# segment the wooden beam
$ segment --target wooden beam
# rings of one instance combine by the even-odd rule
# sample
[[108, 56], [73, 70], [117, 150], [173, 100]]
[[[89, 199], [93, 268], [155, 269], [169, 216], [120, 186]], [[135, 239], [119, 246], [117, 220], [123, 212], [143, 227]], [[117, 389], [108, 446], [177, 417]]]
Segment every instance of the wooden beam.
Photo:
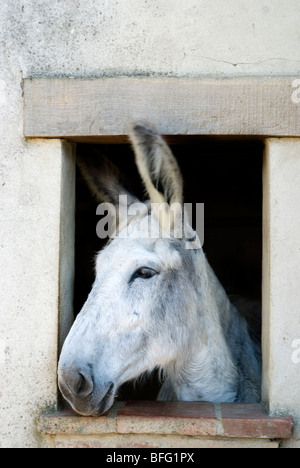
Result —
[[300, 105], [292, 101], [294, 91], [293, 84], [295, 77], [256, 77], [221, 79], [167, 78], [118, 78], [85, 79], [26, 79], [24, 84], [25, 104], [25, 123], [24, 132], [26, 138], [68, 138], [75, 141], [98, 142], [125, 141], [129, 122], [140, 119], [148, 120], [154, 123], [163, 135], [199, 135], [300, 137]]

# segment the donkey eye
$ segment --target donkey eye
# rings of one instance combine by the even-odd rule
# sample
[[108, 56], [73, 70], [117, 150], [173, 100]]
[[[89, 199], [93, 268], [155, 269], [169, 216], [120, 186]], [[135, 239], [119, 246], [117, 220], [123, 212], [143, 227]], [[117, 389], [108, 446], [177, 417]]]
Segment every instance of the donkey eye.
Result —
[[141, 267], [143, 268], [140, 268], [132, 275], [130, 280], [129, 283], [133, 283], [135, 280], [139, 278], [144, 279], [149, 279], [158, 274], [156, 271], [150, 268], [146, 267]]

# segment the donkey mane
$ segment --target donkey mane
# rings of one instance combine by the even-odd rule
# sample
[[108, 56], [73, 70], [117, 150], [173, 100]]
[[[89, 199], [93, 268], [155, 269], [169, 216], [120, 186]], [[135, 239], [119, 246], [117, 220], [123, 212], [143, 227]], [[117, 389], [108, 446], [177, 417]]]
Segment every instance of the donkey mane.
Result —
[[[117, 230], [114, 237], [98, 255], [96, 265], [96, 280], [86, 303], [77, 318], [66, 340], [61, 354], [58, 373], [60, 389], [73, 408], [81, 414], [101, 414], [112, 405], [119, 386], [158, 368], [163, 381], [158, 400], [169, 400], [225, 402], [259, 402], [261, 382], [261, 353], [260, 344], [250, 332], [246, 321], [230, 301], [208, 262], [202, 249], [198, 236], [187, 220], [182, 221], [177, 216], [183, 203], [183, 182], [178, 164], [167, 144], [151, 124], [139, 122], [131, 126], [129, 134], [135, 155], [137, 167], [149, 198], [149, 204], [136, 215], [129, 217], [125, 224], [121, 222], [121, 211], [139, 201], [123, 186], [120, 172], [105, 158], [79, 158], [79, 166], [90, 188], [100, 201], [113, 204], [117, 209]], [[149, 219], [161, 232], [168, 231], [170, 235], [154, 237], [140, 236], [149, 229]], [[184, 226], [181, 237], [174, 236], [179, 224], [183, 222]], [[192, 248], [186, 248], [186, 239], [196, 239]]]

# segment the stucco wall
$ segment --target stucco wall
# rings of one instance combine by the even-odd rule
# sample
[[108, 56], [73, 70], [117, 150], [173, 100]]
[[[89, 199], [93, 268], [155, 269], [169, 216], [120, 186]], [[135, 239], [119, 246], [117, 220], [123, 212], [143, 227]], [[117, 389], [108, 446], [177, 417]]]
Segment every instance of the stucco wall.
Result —
[[300, 63], [299, 38], [299, 19], [300, 5], [297, 0], [184, 0], [65, 0], [3, 0], [1, 4], [2, 26], [5, 37], [7, 57], [14, 58], [14, 70], [21, 70], [25, 76], [93, 76], [131, 74], [197, 75], [210, 74], [224, 75], [245, 74], [294, 73], [298, 71]]
[[69, 157], [61, 142], [26, 142], [23, 137], [23, 117], [22, 78], [27, 77], [90, 77], [123, 75], [214, 76], [257, 74], [286, 74], [297, 75], [300, 65], [299, 30], [300, 2], [296, 0], [144, 0], [2, 0], [0, 6], [0, 288], [0, 446], [38, 446], [41, 442], [35, 430], [34, 418], [39, 408], [56, 403], [56, 390], [54, 378], [56, 365], [58, 273], [59, 268], [60, 186], [63, 173], [62, 157]]
[[[300, 296], [299, 282], [300, 274], [300, 256], [299, 243], [300, 221], [299, 205], [300, 199], [300, 139], [267, 139], [264, 163], [263, 177], [264, 187], [264, 214], [263, 229], [264, 233], [263, 284], [263, 351], [264, 355], [263, 384], [263, 397], [271, 413], [277, 414], [284, 413], [293, 415], [295, 423], [294, 432], [294, 438], [299, 440], [294, 445], [300, 447], [300, 394], [299, 389], [300, 379], [300, 363], [295, 352], [295, 341], [299, 350], [300, 326], [299, 314]], [[288, 441], [284, 446], [294, 446]]]

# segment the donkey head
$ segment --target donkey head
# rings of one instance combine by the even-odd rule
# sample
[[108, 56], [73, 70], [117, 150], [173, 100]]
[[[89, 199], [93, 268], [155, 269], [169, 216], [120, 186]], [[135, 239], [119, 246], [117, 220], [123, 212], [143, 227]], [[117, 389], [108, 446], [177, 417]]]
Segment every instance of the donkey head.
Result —
[[[186, 237], [197, 239], [197, 235], [188, 224], [179, 226], [178, 207], [182, 207], [182, 179], [178, 165], [169, 148], [160, 135], [147, 124], [136, 124], [131, 128], [130, 137], [134, 149], [137, 166], [152, 205], [134, 215], [125, 223], [119, 222], [116, 235], [98, 255], [96, 261], [96, 278], [91, 292], [82, 310], [78, 316], [64, 344], [60, 359], [58, 372], [60, 389], [63, 395], [77, 412], [84, 415], [99, 415], [110, 408], [120, 385], [156, 368], [165, 369], [176, 364], [180, 356], [184, 356], [196, 329], [198, 284], [195, 268], [195, 249], [186, 250]], [[87, 159], [80, 161], [81, 169], [89, 185], [101, 201], [109, 202], [116, 207], [118, 213], [124, 208], [119, 205], [120, 195], [127, 195], [128, 205], [138, 201], [120, 185], [118, 171], [107, 161], [102, 168], [92, 166]], [[175, 237], [174, 233], [177, 227], [183, 228], [185, 235]], [[153, 236], [153, 229], [161, 234]], [[162, 235], [168, 230], [170, 236]]]

